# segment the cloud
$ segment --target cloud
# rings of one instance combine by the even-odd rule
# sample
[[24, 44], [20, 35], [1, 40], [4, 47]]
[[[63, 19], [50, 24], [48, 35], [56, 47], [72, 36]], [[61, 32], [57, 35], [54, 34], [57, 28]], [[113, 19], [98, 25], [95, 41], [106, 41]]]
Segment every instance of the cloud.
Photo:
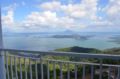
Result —
[[3, 7], [2, 6], [2, 10], [8, 11], [9, 10], [13, 10], [17, 8], [18, 6], [18, 4], [17, 3], [13, 3], [13, 4]]
[[3, 7], [2, 6], [2, 11], [5, 11], [6, 14], [3, 14], [2, 17], [2, 24], [5, 26], [10, 26], [14, 24], [14, 10], [17, 8], [18, 4], [14, 3], [13, 4]]
[[23, 21], [19, 22], [19, 23], [15, 21], [13, 15], [14, 17], [14, 12], [12, 11], [8, 11], [7, 15], [2, 17], [3, 19], [2, 18], [3, 24], [5, 29], [8, 29], [15, 32], [26, 31], [32, 32], [36, 32], [40, 31], [49, 30], [47, 29], [55, 31], [57, 29], [61, 30], [68, 29], [74, 30], [75, 29], [79, 28], [83, 28], [85, 27], [81, 26], [81, 24], [76, 22], [74, 19], [66, 16], [60, 17], [61, 16], [57, 16], [56, 12], [47, 11], [41, 12], [33, 12], [26, 16], [26, 17]]
[[114, 25], [119, 26], [120, 26], [119, 22], [120, 24], [120, 19], [119, 21], [120, 17], [120, 7], [119, 9], [120, 5], [120, 0], [110, 0], [110, 1], [107, 7], [104, 8], [105, 13], [106, 11], [107, 16], [107, 20], [113, 23]]
[[81, 3], [78, 3], [74, 4], [70, 3], [65, 5], [66, 4], [63, 4], [59, 1], [46, 2], [42, 4], [40, 4], [40, 8], [44, 9], [45, 10], [51, 10], [49, 11], [53, 10], [51, 11], [56, 10], [58, 11], [58, 10], [63, 12], [71, 17], [76, 18], [88, 18], [89, 17], [91, 19], [95, 19], [96, 17], [97, 9], [97, 5], [98, 1], [97, 3], [98, 0], [82, 0]]
[[13, 16], [14, 16], [13, 10], [9, 10], [7, 13], [7, 15], [2, 17], [2, 21], [3, 25], [9, 26], [7, 25], [12, 25], [14, 22]]
[[61, 7], [61, 3], [58, 1], [53, 1], [51, 2], [47, 2], [43, 3], [38, 6], [39, 8], [43, 8], [45, 10], [59, 10]]
[[14, 18], [15, 12], [16, 9], [19, 5], [15, 3], [12, 3], [14, 4], [4, 7], [2, 7], [2, 11], [5, 11], [5, 14], [2, 15], [2, 22], [3, 28], [5, 31], [14, 32], [19, 31], [23, 31], [23, 27], [21, 27], [22, 23], [19, 22], [19, 23], [16, 22]]
[[120, 5], [120, 0], [116, 0], [116, 1], [111, 0], [109, 4], [106, 8], [106, 10], [107, 14], [111, 16], [116, 15], [118, 15], [120, 11], [120, 7], [119, 9]]
[[[42, 3], [38, 6], [40, 10], [41, 11], [32, 11], [24, 17], [25, 19], [20, 22], [19, 23], [14, 20], [14, 16], [15, 12], [14, 11], [18, 5], [16, 4], [11, 5], [7, 7], [4, 7], [4, 10], [6, 10], [7, 14], [2, 16], [3, 25], [8, 29], [12, 31], [20, 32], [27, 31], [31, 32], [46, 31], [65, 30], [63, 29], [77, 30], [79, 31], [83, 29], [89, 29], [87, 28], [94, 30], [97, 28], [110, 28], [115, 26], [119, 26], [120, 20], [119, 22], [120, 14], [120, 9], [117, 7], [120, 7], [120, 0], [112, 0], [103, 8], [101, 10], [99, 6], [98, 8], [98, 0], [81, 0], [81, 2], [79, 3], [75, 3], [63, 4], [59, 1], [55, 0], [55, 1], [48, 2], [44, 2]], [[102, 12], [107, 16], [98, 16], [98, 12]], [[27, 4], [23, 2], [22, 3], [23, 7], [25, 4], [27, 7]], [[114, 22], [113, 20], [114, 18]]]
[[35, 28], [33, 29], [62, 29], [60, 30], [65, 29], [71, 29], [77, 27], [79, 27], [84, 28], [80, 26], [78, 22], [77, 24], [76, 21], [72, 18], [65, 16], [67, 17], [61, 17], [57, 16], [56, 12], [46, 11], [43, 12], [42, 13], [40, 12], [33, 12], [27, 16], [25, 21], [24, 22], [24, 26], [30, 28], [28, 27], [32, 27], [31, 26]]
[[11, 10], [8, 10], [6, 15], [2, 16], [2, 22], [3, 28], [5, 31], [14, 32], [18, 32], [16, 31], [20, 32], [18, 31], [23, 31], [23, 27], [20, 26], [23, 24], [15, 22], [14, 17], [14, 10], [10, 9]]

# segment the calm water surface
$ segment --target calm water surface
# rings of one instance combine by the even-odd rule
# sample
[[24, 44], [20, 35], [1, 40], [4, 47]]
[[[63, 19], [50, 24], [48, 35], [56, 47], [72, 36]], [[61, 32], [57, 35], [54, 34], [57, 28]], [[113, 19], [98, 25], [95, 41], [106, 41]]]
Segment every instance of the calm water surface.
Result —
[[30, 37], [20, 36], [15, 36], [17, 37], [13, 36], [15, 37], [5, 36], [4, 39], [4, 46], [5, 48], [14, 49], [23, 49], [28, 50], [26, 49], [33, 50], [40, 50], [44, 51], [53, 50], [60, 48], [75, 46], [85, 47], [92, 48], [103, 49], [101, 50], [115, 47], [120, 47], [120, 44], [119, 44], [112, 42], [108, 41], [111, 39], [109, 38], [110, 36], [105, 35], [103, 36], [97, 36], [90, 38], [87, 40], [82, 40], [70, 38], [45, 38], [29, 36]]

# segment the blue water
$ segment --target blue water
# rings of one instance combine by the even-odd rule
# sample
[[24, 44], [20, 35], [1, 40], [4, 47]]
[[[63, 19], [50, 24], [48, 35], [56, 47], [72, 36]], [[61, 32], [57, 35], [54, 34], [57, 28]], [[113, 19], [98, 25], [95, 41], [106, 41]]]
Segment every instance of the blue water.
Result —
[[95, 48], [103, 50], [103, 49], [107, 49], [116, 47], [120, 47], [120, 44], [114, 43], [116, 42], [112, 42], [108, 41], [110, 40], [109, 36], [110, 37], [114, 35], [106, 35], [102, 34], [104, 35], [100, 35], [92, 37], [87, 40], [81, 40], [70, 38], [53, 38], [37, 37], [31, 36], [27, 37], [23, 36], [4, 36], [4, 46], [5, 48], [14, 49], [21, 49], [28, 50], [26, 49], [33, 50], [43, 50], [41, 51], [54, 50], [60, 48], [75, 46], [86, 47], [91, 48]]

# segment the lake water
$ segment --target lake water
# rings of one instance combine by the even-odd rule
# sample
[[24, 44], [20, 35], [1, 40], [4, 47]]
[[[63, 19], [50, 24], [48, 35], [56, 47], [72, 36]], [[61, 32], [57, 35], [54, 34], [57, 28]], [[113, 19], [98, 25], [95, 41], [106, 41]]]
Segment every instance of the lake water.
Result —
[[29, 37], [21, 36], [4, 36], [4, 46], [5, 48], [14, 49], [23, 49], [28, 50], [26, 49], [33, 50], [40, 50], [44, 51], [53, 50], [60, 48], [62, 48], [76, 46], [91, 48], [95, 48], [103, 50], [103, 49], [107, 49], [116, 47], [120, 47], [120, 44], [118, 44], [114, 42], [110, 42], [111, 39], [109, 38], [115, 35], [107, 35], [101, 34], [103, 35], [97, 35], [92, 37], [87, 40], [81, 40], [70, 38], [49, 38], [41, 37], [27, 36]]

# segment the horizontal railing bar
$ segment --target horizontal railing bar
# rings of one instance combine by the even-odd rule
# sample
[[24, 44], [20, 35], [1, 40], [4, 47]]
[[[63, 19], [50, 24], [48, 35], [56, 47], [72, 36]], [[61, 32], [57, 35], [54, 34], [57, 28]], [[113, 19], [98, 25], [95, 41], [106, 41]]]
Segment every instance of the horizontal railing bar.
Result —
[[[98, 65], [98, 63], [94, 63], [84, 62], [77, 61], [79, 62], [72, 61], [68, 61], [56, 60], [43, 60], [45, 61], [54, 62], [63, 63], [76, 64], [82, 64], [89, 65], [100, 66], [100, 62]], [[106, 66], [109, 67], [107, 66], [116, 67], [120, 67], [120, 65], [107, 64], [102, 64], [102, 66]]]
[[[116, 55], [106, 54], [100, 54], [86, 53], [81, 53], [67, 52], [61, 52], [47, 51], [35, 51], [23, 50], [9, 49], [0, 49], [0, 51], [8, 51], [13, 53], [14, 51], [14, 54], [20, 54], [20, 52], [28, 53], [32, 53], [37, 54], [37, 55], [38, 56], [34, 55], [36, 57], [40, 57], [42, 55], [48, 55], [61, 56], [70, 56], [74, 57], [87, 58], [91, 58], [104, 59], [111, 59], [120, 60], [120, 55]], [[27, 56], [25, 54], [21, 54], [23, 56]], [[30, 56], [34, 56], [32, 55], [30, 55]], [[28, 55], [28, 56], [29, 56], [29, 55]]]
[[35, 60], [39, 59], [38, 60], [41, 58], [33, 57], [29, 57], [16, 55], [6, 55], [6, 57], [10, 57], [8, 56], [13, 57], [24, 58], [28, 59], [26, 58], [30, 59], [28, 58]]
[[[77, 61], [79, 62], [73, 61], [64, 61], [60, 60], [48, 59], [44, 59], [43, 57], [43, 61], [58, 62], [65, 63], [76, 64], [80, 64], [93, 65], [99, 66], [101, 64], [96, 63], [83, 62]], [[39, 60], [40, 58], [27, 57], [18, 56], [12, 55], [8, 55], [8, 56], [13, 57], [11, 56], [21, 58], [27, 58], [25, 59], [29, 58], [35, 60]], [[107, 64], [102, 64], [104, 66], [119, 67], [120, 67], [120, 65]], [[7, 56], [7, 55], [6, 55], [6, 56]]]
[[[75, 79], [78, 79], [78, 67], [76, 66], [82, 65], [83, 68], [82, 79], [85, 79], [86, 72], [86, 68], [88, 64], [89, 65], [91, 69], [91, 79], [95, 78], [94, 77], [94, 66], [99, 66], [100, 74], [99, 79], [102, 79], [103, 73], [103, 68], [108, 70], [108, 72], [110, 71], [110, 68], [114, 67], [118, 68], [118, 73], [117, 71], [118, 77], [119, 79], [120, 75], [120, 64], [114, 64], [110, 63], [112, 64], [104, 63], [102, 62], [103, 59], [107, 59], [120, 60], [120, 55], [103, 54], [82, 53], [66, 52], [54, 52], [50, 51], [49, 53], [49, 51], [45, 52], [37, 51], [21, 50], [5, 49], [0, 49], [0, 51], [5, 52], [7, 52], [5, 56], [7, 60], [6, 59], [7, 71], [9, 71], [10, 70], [11, 72], [9, 75], [9, 72], [6, 74], [11, 76], [10, 74], [12, 74], [12, 75], [12, 79], [14, 74], [12, 72], [13, 71], [12, 66], [15, 67], [15, 71], [16, 79], [19, 77], [17, 76], [20, 75], [19, 79], [22, 79], [24, 76], [24, 75], [22, 71], [22, 65], [25, 64], [25, 68], [27, 68], [27, 59], [29, 59], [29, 64], [30, 68], [29, 68], [30, 73], [29, 76], [30, 74], [30, 79], [33, 79], [34, 78], [33, 74], [34, 75], [32, 68], [32, 65], [35, 61], [35, 78], [38, 79], [39, 76], [38, 75], [37, 67], [39, 67], [38, 63], [40, 64], [41, 74], [41, 79], [44, 79], [45, 76], [44, 75], [45, 69], [43, 69], [44, 67], [44, 65], [47, 61], [47, 79], [50, 79], [51, 73], [50, 75], [49, 63], [52, 63], [53, 65], [53, 78], [56, 79], [57, 76], [56, 71], [57, 73], [56, 69], [58, 64], [59, 64], [60, 70], [60, 76], [59, 74], [60, 79], [63, 79], [64, 77], [63, 68], [64, 70], [64, 64], [66, 64], [68, 69], [67, 74], [67, 79], [70, 79], [70, 73], [71, 73], [69, 68], [70, 64], [74, 64], [75, 66]], [[97, 58], [95, 59], [100, 59], [101, 61], [99, 62], [93, 63], [95, 62], [91, 62], [85, 61], [87, 62], [81, 61], [63, 60], [59, 60], [51, 59], [44, 57], [45, 55], [56, 56], [62, 56], [79, 57], [81, 60], [81, 58], [85, 59], [83, 58], [88, 58], [92, 59]], [[17, 59], [18, 57], [20, 69], [20, 73], [18, 75], [17, 69]], [[25, 73], [25, 78], [27, 79], [28, 74], [27, 69], [24, 71]], [[10, 64], [11, 70], [9, 69], [8, 66], [8, 61], [10, 61]], [[24, 59], [24, 63], [22, 63], [21, 59], [23, 58]], [[12, 60], [14, 57], [14, 62], [15, 60], [14, 66]], [[10, 57], [10, 60], [7, 59]], [[108, 76], [112, 73], [108, 73], [109, 75]]]

